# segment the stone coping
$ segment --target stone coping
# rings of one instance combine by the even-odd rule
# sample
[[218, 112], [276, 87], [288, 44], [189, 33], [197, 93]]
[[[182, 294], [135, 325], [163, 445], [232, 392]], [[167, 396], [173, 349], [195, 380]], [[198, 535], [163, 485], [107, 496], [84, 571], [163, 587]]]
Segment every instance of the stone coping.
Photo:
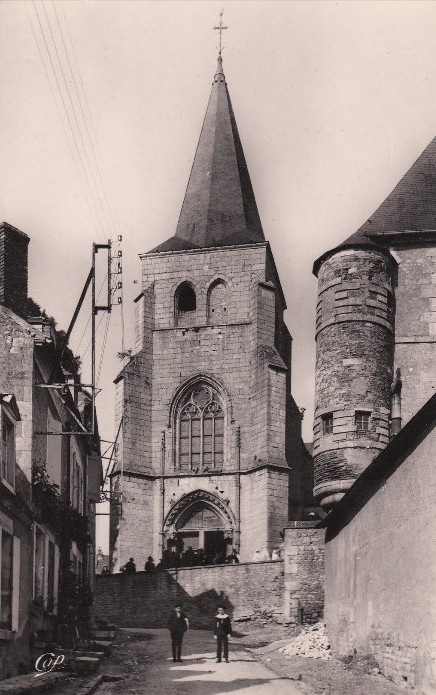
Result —
[[[107, 575], [96, 574], [95, 577], [104, 577], [105, 579], [108, 577], [129, 577], [137, 575], [145, 575], [156, 576], [156, 574], [167, 572], [168, 573], [177, 573], [182, 571], [199, 570], [197, 569], [207, 570], [224, 567], [227, 568], [232, 567], [249, 566], [247, 565], [254, 566], [284, 562], [284, 559], [279, 559], [277, 560], [271, 560], [253, 561], [234, 563], [228, 563], [208, 565], [202, 565], [185, 567], [162, 569], [161, 570], [149, 571], [139, 570], [132, 574], [127, 574], [118, 572]], [[307, 523], [312, 524], [315, 522], [308, 522]]]

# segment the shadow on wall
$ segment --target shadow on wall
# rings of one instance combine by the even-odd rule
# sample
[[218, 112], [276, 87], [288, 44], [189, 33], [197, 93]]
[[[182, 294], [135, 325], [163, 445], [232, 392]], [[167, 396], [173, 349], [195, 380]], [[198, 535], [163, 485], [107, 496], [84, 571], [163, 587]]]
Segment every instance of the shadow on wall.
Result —
[[252, 566], [236, 565], [216, 566], [205, 568], [189, 568], [178, 571], [139, 572], [132, 575], [118, 574], [96, 577], [95, 601], [94, 606], [95, 617], [123, 627], [140, 627], [159, 628], [166, 627], [169, 614], [176, 602], [180, 602], [189, 617], [191, 628], [210, 630], [213, 617], [219, 604], [224, 604], [229, 614], [239, 618], [249, 618], [258, 615], [270, 615], [279, 620], [283, 617], [283, 562], [256, 563]]
[[175, 604], [180, 602], [189, 617], [190, 626], [195, 629], [211, 629], [212, 620], [220, 603], [224, 604], [229, 614], [233, 614], [234, 606], [225, 592], [208, 589], [193, 596], [189, 594], [169, 572], [165, 570], [153, 573], [130, 575], [120, 574], [99, 578], [96, 589], [95, 611], [97, 619], [104, 619], [124, 627], [144, 627], [157, 628], [166, 627], [169, 615]]

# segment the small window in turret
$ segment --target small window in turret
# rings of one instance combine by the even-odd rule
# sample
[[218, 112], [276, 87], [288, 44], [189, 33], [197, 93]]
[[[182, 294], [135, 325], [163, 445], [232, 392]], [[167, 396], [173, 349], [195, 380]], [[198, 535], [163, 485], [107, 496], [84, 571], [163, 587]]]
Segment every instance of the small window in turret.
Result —
[[322, 420], [323, 434], [329, 434], [333, 433], [333, 413], [327, 413], [322, 416]]
[[370, 425], [370, 419], [371, 413], [368, 411], [355, 411], [355, 424], [357, 431], [365, 432], [369, 431]]

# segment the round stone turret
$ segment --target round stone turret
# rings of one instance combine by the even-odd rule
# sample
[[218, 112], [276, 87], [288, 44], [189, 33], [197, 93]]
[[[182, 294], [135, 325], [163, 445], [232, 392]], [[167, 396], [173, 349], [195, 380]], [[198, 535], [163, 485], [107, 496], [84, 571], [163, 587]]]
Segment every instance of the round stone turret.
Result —
[[326, 255], [315, 266], [319, 278], [317, 313], [316, 343], [317, 347], [314, 435], [314, 495], [325, 509], [330, 509], [343, 495], [372, 460], [389, 442], [389, 423], [393, 374], [394, 340], [394, 293], [393, 284], [397, 264], [386, 250], [369, 246], [340, 248]]

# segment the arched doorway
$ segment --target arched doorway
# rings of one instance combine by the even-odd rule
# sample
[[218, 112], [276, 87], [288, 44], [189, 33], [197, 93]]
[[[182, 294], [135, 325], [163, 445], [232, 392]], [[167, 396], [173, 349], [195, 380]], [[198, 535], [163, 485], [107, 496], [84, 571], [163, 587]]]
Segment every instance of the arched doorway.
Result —
[[232, 550], [234, 526], [232, 516], [224, 503], [213, 495], [202, 491], [197, 491], [182, 498], [173, 508], [166, 522], [167, 551], [178, 566], [191, 566], [205, 564], [217, 564], [224, 563]]

